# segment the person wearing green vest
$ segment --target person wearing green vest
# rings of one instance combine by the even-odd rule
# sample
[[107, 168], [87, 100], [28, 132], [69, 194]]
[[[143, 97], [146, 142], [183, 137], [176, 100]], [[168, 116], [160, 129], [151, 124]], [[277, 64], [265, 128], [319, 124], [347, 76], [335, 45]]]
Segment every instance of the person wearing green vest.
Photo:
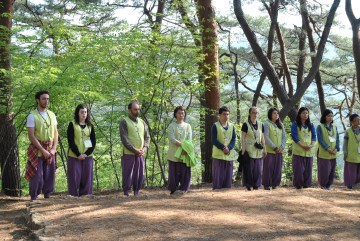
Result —
[[229, 122], [229, 117], [230, 111], [228, 107], [222, 106], [219, 110], [219, 121], [213, 124], [211, 133], [213, 146], [212, 147], [212, 168], [213, 190], [217, 189], [226, 188], [231, 188], [232, 184], [233, 167], [233, 163], [237, 158], [237, 153], [234, 149], [236, 142], [236, 130], [234, 125]]
[[28, 116], [26, 126], [28, 130], [28, 136], [31, 143], [30, 144], [27, 152], [28, 156], [26, 167], [25, 179], [29, 180], [29, 185], [31, 201], [36, 200], [39, 194], [43, 193], [45, 198], [49, 198], [54, 189], [55, 184], [56, 160], [56, 149], [58, 141], [58, 137], [57, 122], [55, 114], [48, 109], [49, 99], [49, 91], [40, 91], [36, 93], [35, 98], [38, 106]]
[[146, 125], [144, 121], [138, 117], [140, 113], [140, 109], [138, 101], [132, 101], [128, 106], [129, 115], [122, 120], [119, 125], [121, 142], [122, 142], [123, 154], [121, 158], [122, 174], [122, 186], [125, 197], [129, 196], [129, 191], [131, 190], [131, 186], [133, 187], [134, 195], [137, 196], [143, 184], [144, 178], [144, 164], [145, 166], [144, 156], [149, 146], [149, 138], [148, 131]]
[[243, 187], [244, 185], [249, 192], [253, 188], [254, 190], [258, 190], [262, 183], [262, 163], [267, 154], [265, 143], [264, 134], [264, 127], [262, 123], [258, 121], [258, 117], [260, 113], [258, 107], [251, 107], [249, 110], [248, 121], [242, 124], [242, 156], [245, 156], [245, 151], [249, 159], [244, 162], [243, 173]]
[[167, 152], [168, 168], [168, 189], [170, 192], [170, 194], [174, 194], [176, 192], [183, 193], [188, 191], [190, 187], [191, 177], [191, 167], [186, 166], [186, 164], [179, 158], [175, 157], [175, 153], [185, 140], [192, 141], [192, 129], [190, 125], [184, 121], [186, 116], [186, 112], [184, 106], [177, 106], [174, 111], [174, 117], [176, 118], [176, 122], [171, 123], [168, 128], [169, 147]]
[[292, 158], [293, 180], [293, 184], [296, 189], [307, 188], [312, 185], [312, 174], [313, 158], [315, 155], [315, 151], [316, 133], [314, 125], [310, 122], [309, 111], [307, 107], [301, 107], [298, 111], [296, 121], [292, 123], [291, 130], [291, 134], [293, 142], [292, 145], [292, 152], [293, 156]]
[[67, 164], [68, 170], [67, 174], [68, 188], [68, 195], [77, 197], [85, 195], [92, 196], [93, 192], [93, 159], [92, 154], [96, 145], [96, 140], [94, 127], [90, 120], [90, 111], [85, 104], [79, 104], [76, 108], [74, 114], [74, 121], [69, 123], [67, 131], [67, 138], [69, 146]]
[[351, 127], [346, 130], [344, 138], [343, 149], [345, 165], [344, 166], [344, 184], [348, 189], [352, 189], [354, 185], [360, 182], [360, 118], [358, 114], [351, 114], [350, 117], [350, 121]]
[[277, 108], [270, 108], [268, 112], [268, 121], [264, 122], [264, 134], [266, 146], [267, 155], [264, 159], [263, 170], [263, 176], [262, 183], [265, 190], [270, 190], [270, 187], [275, 188], [280, 185], [282, 173], [282, 169], [283, 159], [282, 152], [284, 151], [286, 143], [286, 137], [284, 127], [279, 117], [279, 112]]
[[333, 182], [335, 174], [336, 164], [336, 153], [340, 150], [340, 146], [339, 135], [336, 126], [333, 125], [333, 112], [327, 108], [322, 114], [320, 121], [320, 123], [317, 128], [317, 137], [319, 145], [317, 154], [318, 156], [317, 160], [318, 174], [318, 181], [321, 189], [326, 190], [331, 190], [331, 186]]

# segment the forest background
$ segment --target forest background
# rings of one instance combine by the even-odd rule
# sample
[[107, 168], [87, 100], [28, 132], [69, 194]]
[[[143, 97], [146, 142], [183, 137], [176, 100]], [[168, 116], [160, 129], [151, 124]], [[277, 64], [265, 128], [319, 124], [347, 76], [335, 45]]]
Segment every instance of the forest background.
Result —
[[[348, 126], [348, 116], [359, 111], [360, 38], [359, 33], [360, 20], [355, 17], [360, 8], [358, 1], [274, 0], [243, 1], [199, 0], [40, 0], [26, 1], [2, 0], [0, 7], [0, 151], [2, 190], [5, 194], [15, 196], [28, 194], [28, 184], [23, 177], [26, 160], [26, 152], [29, 142], [25, 125], [28, 113], [35, 108], [34, 93], [45, 88], [50, 91], [50, 109], [56, 113], [58, 121], [59, 141], [57, 163], [56, 192], [67, 191], [66, 174], [66, 156], [68, 147], [66, 137], [67, 124], [72, 120], [75, 107], [80, 103], [86, 103], [91, 109], [91, 118], [97, 134], [97, 145], [94, 155], [94, 186], [96, 190], [121, 189], [121, 174], [120, 159], [122, 151], [118, 128], [119, 120], [127, 115], [127, 104], [134, 99], [140, 100], [142, 110], [141, 115], [148, 125], [151, 138], [151, 146], [146, 156], [146, 173], [145, 186], [166, 186], [167, 174], [167, 128], [173, 120], [173, 111], [176, 106], [183, 105], [187, 108], [187, 120], [193, 127], [194, 142], [199, 163], [192, 171], [192, 184], [211, 182], [211, 151], [210, 127], [217, 119], [216, 109], [225, 104], [231, 108], [231, 121], [237, 124], [239, 137], [241, 123], [247, 120], [249, 106], [259, 106], [262, 121], [267, 120], [267, 110], [273, 106], [279, 107], [288, 135], [288, 142], [284, 161], [283, 184], [291, 182], [291, 150], [290, 125], [299, 106], [307, 106], [311, 111], [311, 120], [317, 124], [324, 109], [329, 108], [335, 113], [335, 122], [341, 134]], [[342, 154], [338, 154], [338, 177], [341, 178]], [[316, 162], [314, 162], [314, 177], [316, 177]]]

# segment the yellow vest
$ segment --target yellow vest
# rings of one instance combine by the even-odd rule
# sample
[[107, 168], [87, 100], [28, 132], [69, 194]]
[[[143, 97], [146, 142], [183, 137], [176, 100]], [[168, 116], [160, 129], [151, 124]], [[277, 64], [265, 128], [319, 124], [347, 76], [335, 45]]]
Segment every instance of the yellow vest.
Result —
[[34, 116], [35, 127], [34, 130], [34, 134], [37, 140], [44, 142], [45, 141], [50, 141], [54, 139], [55, 123], [56, 118], [54, 113], [48, 110], [47, 111], [47, 118], [43, 118], [43, 116], [37, 111], [39, 110], [34, 110], [30, 113]]
[[[126, 121], [128, 133], [128, 138], [131, 144], [137, 149], [142, 149], [144, 146], [144, 140], [145, 128], [143, 120], [139, 118], [137, 118], [137, 123], [133, 121], [128, 117], [125, 117], [124, 120]], [[123, 145], [123, 153], [125, 154], [134, 155], [136, 154], [129, 150]]]
[[[79, 124], [72, 122], [73, 123], [74, 133], [74, 140], [77, 147], [80, 153], [80, 154], [84, 154], [86, 152], [88, 148], [85, 147], [84, 141], [86, 140], [90, 140], [91, 128], [93, 127], [89, 126], [86, 126], [83, 130]], [[73, 151], [69, 148], [68, 152], [68, 156], [72, 157], [77, 158], [76, 154], [72, 152]]]
[[[282, 129], [279, 129], [277, 126], [273, 124], [273, 122], [268, 121], [269, 131], [269, 137], [275, 145], [276, 147], [280, 147], [282, 143]], [[271, 148], [269, 144], [266, 143], [266, 151], [269, 153], [276, 154], [276, 152]]]
[[[262, 132], [262, 123], [258, 121], [257, 120], [258, 126], [257, 130], [255, 130], [252, 126], [252, 125], [249, 121], [247, 122], [248, 130], [245, 137], [245, 149], [248, 153], [250, 158], [257, 159], [262, 158], [262, 155], [263, 149], [258, 149], [254, 146], [255, 142], [262, 143], [261, 141], [263, 133]], [[254, 134], [255, 132], [255, 136]], [[256, 139], [255, 137], [256, 135]]]
[[[310, 151], [307, 151], [304, 149], [298, 144], [293, 141], [292, 145], [292, 149], [293, 155], [296, 155], [304, 157], [311, 157], [315, 156], [315, 150], [316, 152], [315, 143], [314, 146]], [[310, 145], [312, 141], [311, 130], [312, 129], [306, 128], [301, 128], [301, 131], [297, 125], [298, 135], [299, 141], [305, 144]]]
[[[220, 122], [216, 122], [215, 124], [217, 131], [217, 140], [222, 144], [226, 146], [228, 146], [231, 141], [233, 132], [235, 127], [232, 123], [228, 123], [228, 129], [226, 130], [223, 128]], [[213, 144], [212, 153], [212, 158], [228, 161], [230, 161], [237, 160], [238, 156], [238, 154], [235, 149], [230, 150], [230, 153], [226, 155], [223, 152], [223, 150], [221, 150]]]
[[[323, 123], [319, 125], [320, 126], [322, 133], [322, 138], [325, 143], [330, 146], [330, 149], [335, 149], [336, 145], [336, 141], [337, 131], [335, 127], [332, 124], [332, 129], [330, 133]], [[334, 159], [337, 157], [335, 156], [337, 155], [331, 154], [326, 150], [319, 144], [318, 147], [318, 157], [324, 159]], [[333, 139], [333, 142], [330, 142], [330, 135]]]
[[[183, 123], [180, 127], [178, 124], [174, 123], [170, 124], [169, 128], [173, 128], [174, 130], [175, 139], [181, 142], [183, 142], [188, 134], [190, 130], [190, 125], [187, 123]], [[169, 141], [169, 145], [167, 154], [166, 159], [175, 162], [182, 162], [182, 160], [178, 158], [175, 157], [175, 154], [177, 150], [179, 147], [175, 144], [173, 142]]]
[[348, 140], [347, 151], [348, 151], [347, 162], [356, 163], [360, 163], [360, 155], [358, 151], [358, 147], [360, 146], [359, 141], [360, 143], [360, 133], [359, 135], [355, 135], [354, 130], [353, 132], [352, 128], [348, 128], [350, 129], [347, 129], [347, 134], [349, 138]]

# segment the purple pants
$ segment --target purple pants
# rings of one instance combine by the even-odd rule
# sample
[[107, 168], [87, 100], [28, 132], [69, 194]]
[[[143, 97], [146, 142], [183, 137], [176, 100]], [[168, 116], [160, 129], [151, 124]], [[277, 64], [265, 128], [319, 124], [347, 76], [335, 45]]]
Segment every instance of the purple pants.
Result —
[[247, 186], [245, 187], [250, 188], [252, 187], [254, 188], [258, 188], [261, 186], [262, 180], [262, 158], [254, 159], [255, 158], [250, 158], [244, 163], [243, 174], [243, 186]]
[[131, 190], [131, 186], [133, 186], [134, 195], [138, 195], [139, 191], [143, 184], [144, 176], [144, 156], [138, 156], [134, 155], [124, 154], [121, 159], [122, 173], [122, 186], [124, 194], [125, 195], [129, 195], [129, 191]]
[[293, 183], [294, 187], [298, 188], [305, 187], [310, 187], [312, 184], [312, 171], [313, 157], [304, 157], [296, 155], [293, 155], [292, 161], [293, 177]]
[[262, 183], [264, 187], [275, 187], [280, 185], [282, 173], [282, 168], [283, 158], [281, 153], [271, 154], [273, 153], [267, 153], [267, 155], [264, 160], [263, 168], [263, 172]]
[[212, 167], [212, 169], [213, 189], [230, 188], [231, 188], [232, 184], [233, 166], [233, 161], [227, 161], [213, 158]]
[[89, 195], [93, 194], [93, 157], [86, 157], [85, 160], [80, 160], [76, 158], [72, 157], [68, 157], [67, 163], [68, 169], [67, 177], [68, 185], [68, 194], [75, 196]]
[[40, 157], [38, 157], [38, 162], [37, 171], [36, 175], [31, 178], [29, 182], [29, 190], [31, 198], [31, 200], [36, 200], [38, 195], [42, 193], [43, 193], [45, 198], [49, 198], [51, 194], [54, 190], [55, 182], [55, 175], [56, 169], [55, 160], [55, 156], [52, 157], [52, 162], [49, 164]]
[[318, 157], [317, 161], [318, 177], [318, 181], [320, 186], [322, 187], [329, 188], [332, 184], [335, 176], [336, 162], [336, 158], [332, 159], [326, 159], [320, 158]]
[[[187, 167], [184, 163], [178, 162], [174, 162], [169, 160], [168, 163], [168, 190], [172, 193], [173, 193], [177, 190], [186, 191], [188, 191], [190, 187], [191, 177], [191, 167]], [[179, 185], [180, 182], [180, 187]]]
[[344, 170], [344, 184], [349, 188], [351, 188], [356, 184], [360, 182], [360, 163], [353, 163], [345, 161]]

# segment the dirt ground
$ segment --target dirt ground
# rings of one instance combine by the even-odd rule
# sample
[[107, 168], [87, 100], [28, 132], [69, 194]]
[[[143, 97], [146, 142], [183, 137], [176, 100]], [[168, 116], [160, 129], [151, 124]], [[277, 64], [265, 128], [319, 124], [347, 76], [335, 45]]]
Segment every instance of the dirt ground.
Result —
[[[264, 190], [248, 191], [241, 187], [236, 187], [229, 190], [214, 191], [208, 186], [194, 188], [188, 193], [181, 195], [169, 195], [165, 189], [144, 189], [138, 197], [124, 197], [118, 192], [97, 193], [95, 198], [69, 198], [62, 194], [54, 195], [50, 200], [40, 199], [40, 203], [28, 205], [24, 198], [16, 200], [0, 197], [0, 210], [1, 214], [0, 229], [0, 240], [67, 240], [246, 240], [360, 240], [360, 188], [350, 191], [339, 185], [329, 192], [316, 188], [297, 190], [287, 187], [283, 187], [269, 191]], [[37, 238], [25, 225], [24, 216], [27, 211], [32, 213], [36, 223], [40, 225], [38, 230], [32, 230], [37, 234]], [[26, 205], [30, 206], [26, 212]]]

